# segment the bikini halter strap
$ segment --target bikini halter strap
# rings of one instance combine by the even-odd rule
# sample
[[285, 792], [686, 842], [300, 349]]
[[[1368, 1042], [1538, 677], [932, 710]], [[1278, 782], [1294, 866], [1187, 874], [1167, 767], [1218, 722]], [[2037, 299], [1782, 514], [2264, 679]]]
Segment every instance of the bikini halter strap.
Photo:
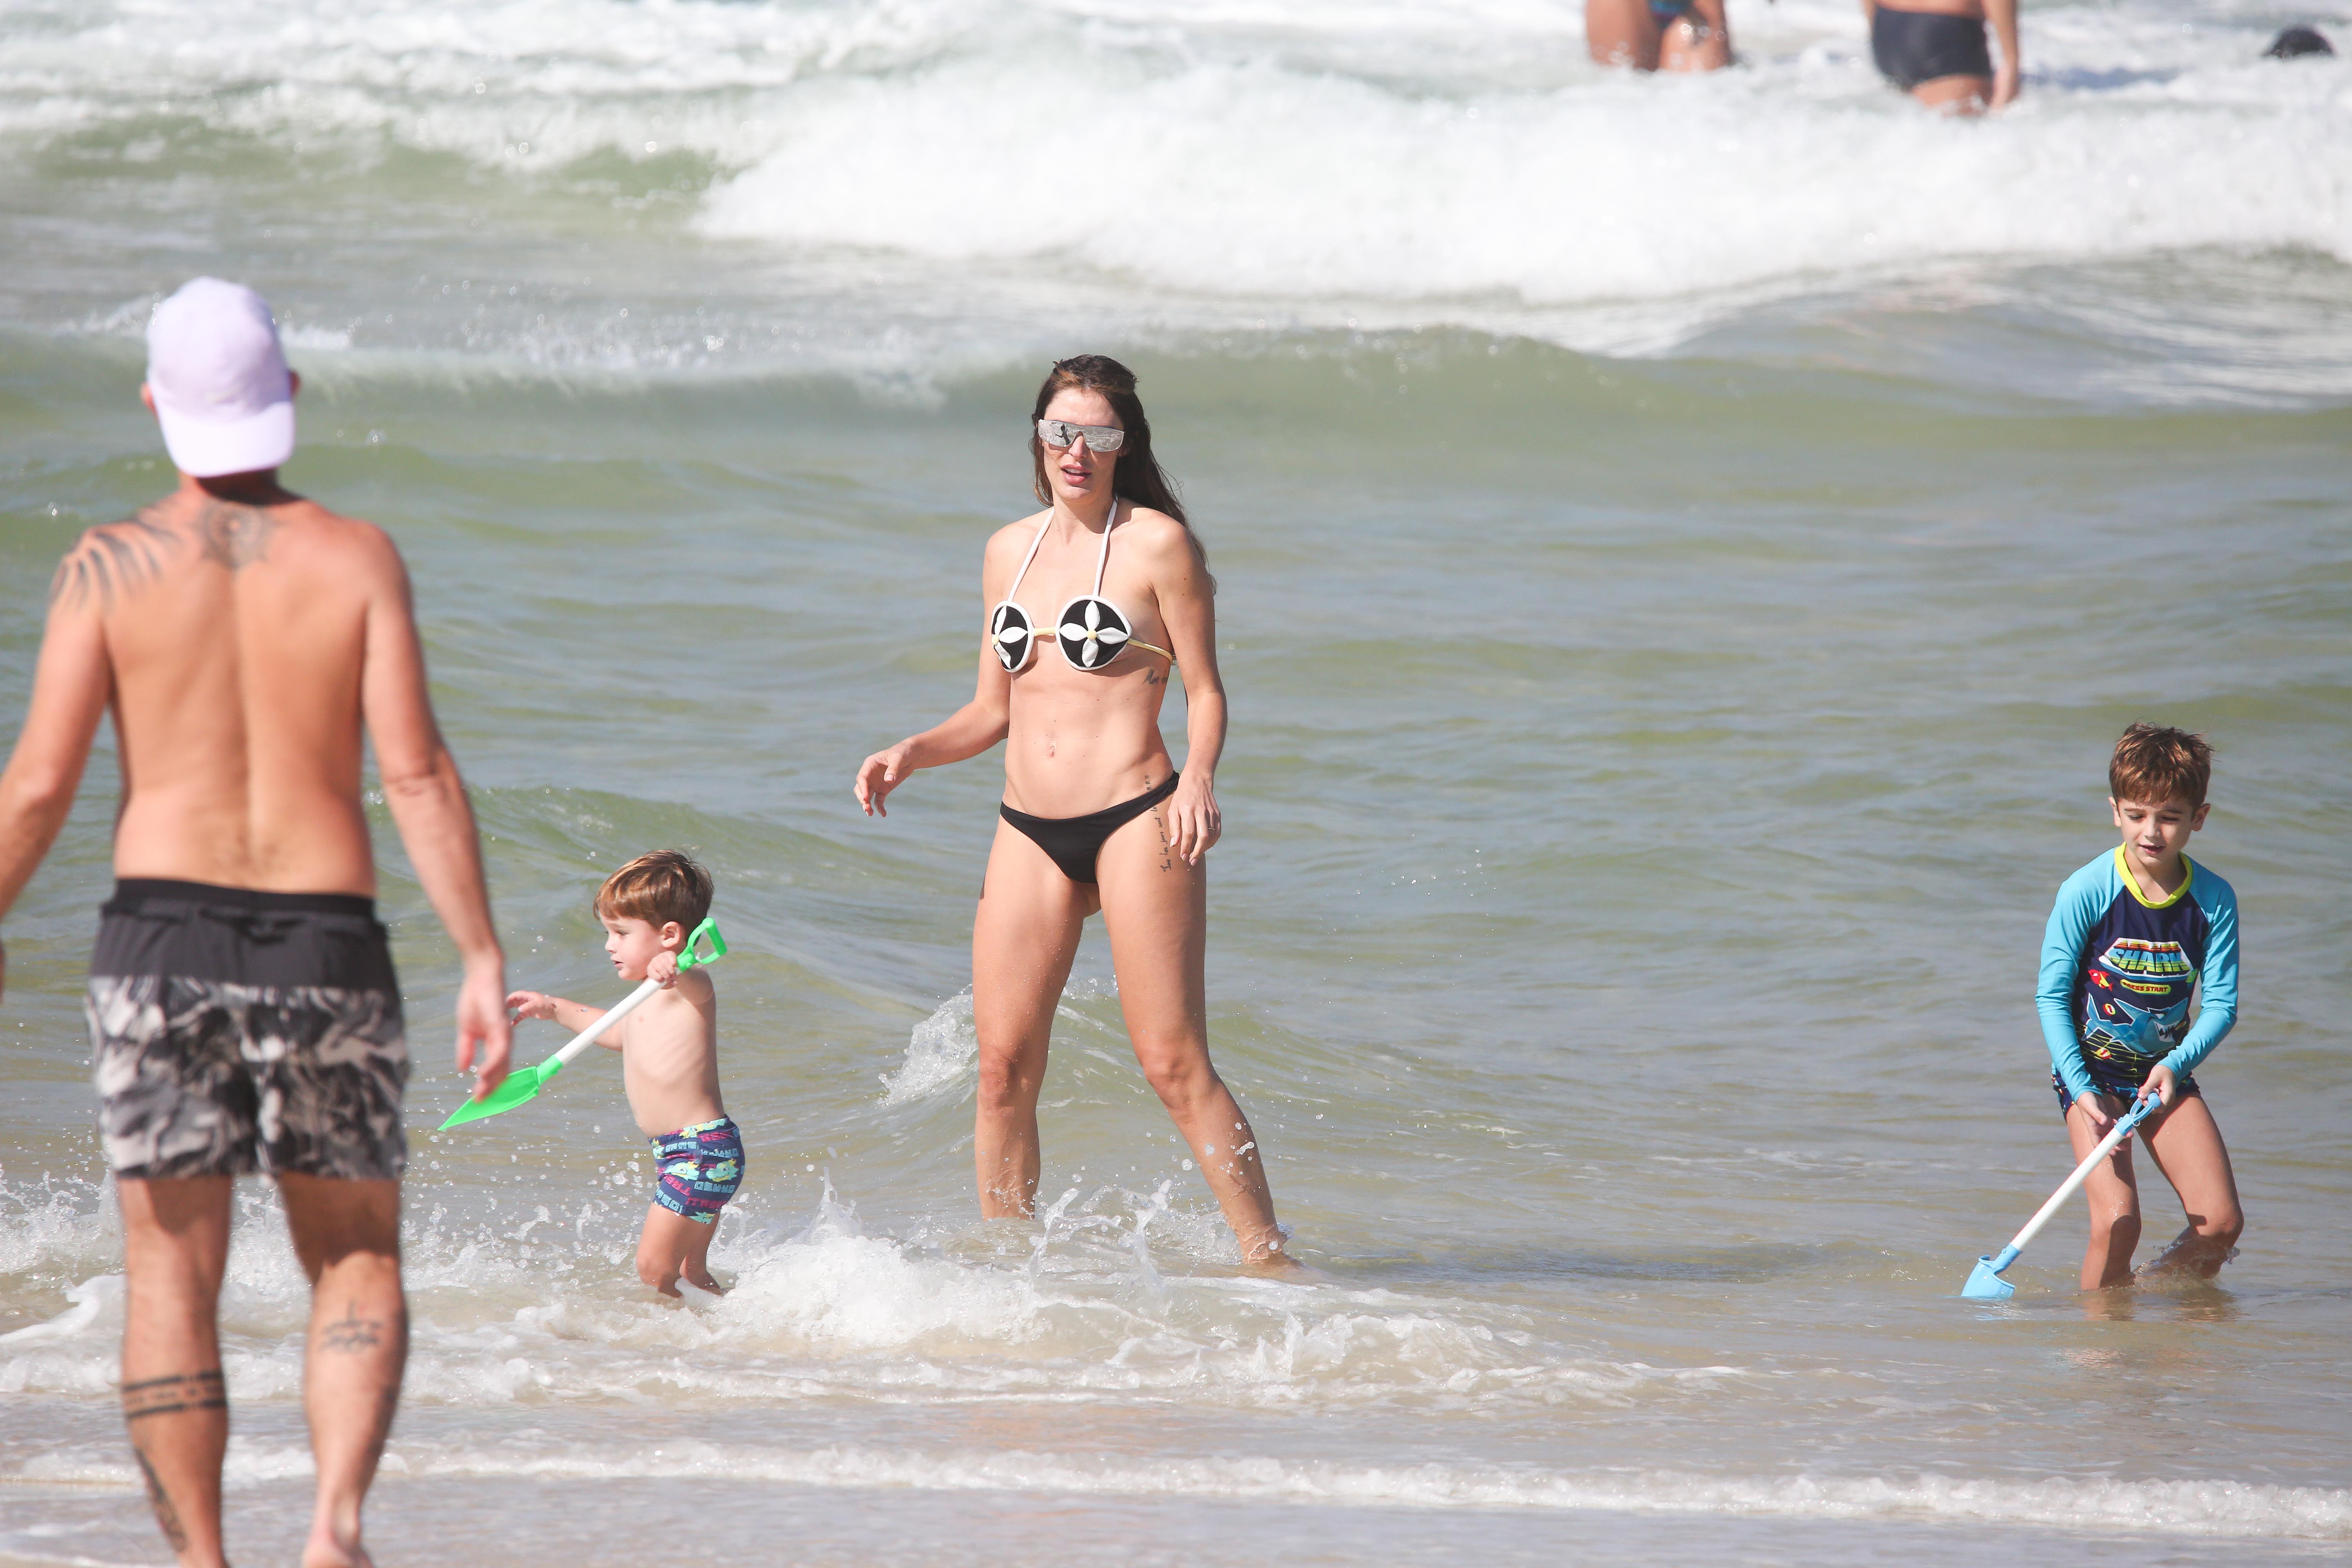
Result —
[[1092, 597], [1101, 598], [1111, 534], [1116, 524], [1118, 498], [1114, 491], [1109, 508], [1106, 514], [1105, 526], [1098, 553], [1097, 567]]
[[[1014, 597], [1053, 521], [1053, 511], [1050, 508], [1007, 592], [1004, 598], [1009, 601]], [[1110, 508], [1106, 517], [1106, 523], [1098, 554], [1097, 568], [1092, 597], [1100, 597], [1106, 571], [1110, 533], [1116, 520], [1118, 500], [1114, 492]]]
[[1052, 510], [1049, 506], [1045, 518], [1034, 537], [1014, 578], [1005, 593], [1005, 599], [1008, 603], [1013, 599], [1052, 522]]

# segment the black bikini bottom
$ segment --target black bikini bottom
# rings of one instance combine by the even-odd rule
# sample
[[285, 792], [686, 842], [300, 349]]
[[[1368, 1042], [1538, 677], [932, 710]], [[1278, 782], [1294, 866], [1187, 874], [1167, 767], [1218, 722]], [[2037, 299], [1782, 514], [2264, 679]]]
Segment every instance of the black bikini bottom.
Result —
[[1881, 4], [1874, 10], [1872, 26], [1873, 55], [1878, 68], [1896, 86], [1906, 92], [1928, 81], [1949, 77], [1991, 78], [1994, 74], [1982, 19], [1977, 17], [1894, 9]]
[[1142, 795], [1093, 814], [1066, 818], [1040, 817], [1002, 805], [1000, 810], [1003, 819], [1036, 843], [1073, 883], [1090, 885], [1097, 883], [1096, 866], [1100, 847], [1116, 830], [1174, 794], [1179, 779], [1172, 775], [1159, 785]]

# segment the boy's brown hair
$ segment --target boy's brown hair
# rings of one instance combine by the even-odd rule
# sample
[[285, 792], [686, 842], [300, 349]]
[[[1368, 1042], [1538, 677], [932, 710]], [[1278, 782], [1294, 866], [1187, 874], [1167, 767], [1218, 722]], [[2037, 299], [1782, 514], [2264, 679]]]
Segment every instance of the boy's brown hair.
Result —
[[2212, 750], [2202, 735], [2143, 722], [2131, 725], [2116, 743], [2109, 770], [2110, 795], [2117, 801], [2131, 800], [2154, 805], [2176, 798], [2185, 800], [2192, 810], [2204, 805], [2210, 775]]
[[594, 910], [600, 918], [636, 918], [656, 927], [674, 921], [690, 933], [707, 916], [713, 896], [713, 880], [707, 869], [680, 851], [658, 850], [636, 857], [609, 876], [595, 897]]

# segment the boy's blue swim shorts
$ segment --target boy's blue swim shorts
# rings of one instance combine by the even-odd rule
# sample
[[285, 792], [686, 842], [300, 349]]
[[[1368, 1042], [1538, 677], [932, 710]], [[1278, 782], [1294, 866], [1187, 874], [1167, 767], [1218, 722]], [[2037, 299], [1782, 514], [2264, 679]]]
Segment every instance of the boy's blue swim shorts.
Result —
[[656, 1151], [658, 1180], [654, 1200], [661, 1206], [700, 1224], [715, 1224], [722, 1208], [740, 1187], [745, 1165], [739, 1127], [727, 1116], [694, 1125], [650, 1140]]
[[[2117, 1082], [2102, 1075], [2094, 1075], [2094, 1084], [2101, 1091], [2128, 1106], [2139, 1094], [2139, 1085]], [[2063, 1118], [2070, 1111], [2074, 1099], [2054, 1069], [2050, 1078]], [[2173, 1104], [2189, 1097], [2201, 1097], [2201, 1091], [2192, 1076], [2176, 1079]]]

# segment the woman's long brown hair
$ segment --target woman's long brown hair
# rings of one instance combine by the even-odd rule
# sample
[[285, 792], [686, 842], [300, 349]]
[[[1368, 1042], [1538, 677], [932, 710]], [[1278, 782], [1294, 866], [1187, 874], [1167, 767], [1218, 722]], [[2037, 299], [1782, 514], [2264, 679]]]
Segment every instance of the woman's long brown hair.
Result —
[[1050, 506], [1054, 499], [1047, 474], [1045, 447], [1034, 427], [1055, 395], [1066, 390], [1093, 391], [1107, 399], [1116, 412], [1128, 437], [1114, 458], [1113, 494], [1164, 512], [1183, 525], [1204, 568], [1207, 557], [1177, 494], [1176, 486], [1153, 455], [1150, 422], [1136, 391], [1137, 379], [1133, 372], [1116, 360], [1098, 354], [1080, 354], [1057, 362], [1042, 384], [1033, 410], [1030, 435], [1035, 495], [1040, 502]]

